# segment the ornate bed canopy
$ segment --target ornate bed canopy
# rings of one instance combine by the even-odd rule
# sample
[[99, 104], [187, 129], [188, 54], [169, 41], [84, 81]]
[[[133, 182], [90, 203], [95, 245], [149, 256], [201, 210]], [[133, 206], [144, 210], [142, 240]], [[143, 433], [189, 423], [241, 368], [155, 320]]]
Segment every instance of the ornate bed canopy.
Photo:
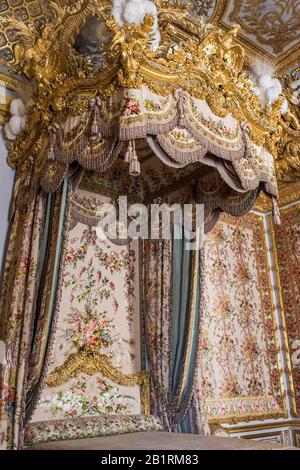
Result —
[[[0, 370], [2, 383], [0, 401], [2, 418], [0, 428], [5, 448], [23, 448], [24, 432], [39, 398], [43, 380], [51, 387], [66, 381], [60, 362], [52, 374], [45, 376], [58, 316], [63, 286], [63, 271], [71, 230], [78, 221], [87, 225], [87, 247], [101, 215], [98, 204], [85, 202], [76, 191], [77, 186], [98, 191], [103, 199], [127, 195], [130, 201], [150, 204], [155, 201], [204, 203], [206, 232], [213, 227], [222, 211], [239, 216], [249, 211], [262, 190], [273, 199], [276, 218], [277, 186], [274, 163], [280, 143], [284, 98], [278, 92], [272, 100], [261, 100], [256, 85], [245, 70], [243, 48], [234, 41], [239, 27], [224, 31], [190, 16], [187, 5], [176, 1], [143, 1], [149, 8], [136, 23], [120, 22], [114, 6], [125, 2], [102, 0], [79, 0], [70, 2], [49, 2], [54, 18], [38, 34], [33, 26], [6, 16], [4, 23], [18, 38], [9, 67], [22, 75], [24, 87], [14, 105], [21, 112], [10, 119], [22, 129], [10, 136], [15, 139], [9, 146], [8, 164], [16, 170], [10, 228], [0, 305], [0, 338], [6, 345], [6, 366]], [[180, 240], [174, 239], [155, 243], [147, 239], [140, 252], [142, 293], [146, 340], [156, 414], [163, 417], [166, 429], [179, 429], [197, 406], [194, 402], [194, 379], [197, 367], [202, 277], [202, 250], [185, 250], [185, 239]], [[88, 374], [95, 371], [117, 377], [119, 382], [144, 384], [144, 398], [148, 387], [142, 376], [117, 375], [100, 354], [98, 341], [93, 349], [73, 345], [78, 354], [67, 358], [64, 365], [75, 376], [79, 369]], [[101, 314], [96, 302], [94, 311], [87, 303], [81, 319], [92, 321]], [[165, 367], [164, 356], [171, 357], [172, 367]], [[167, 353], [162, 353], [159, 344], [168, 344]], [[183, 229], [174, 223], [174, 230], [182, 235]], [[143, 0], [129, 0], [137, 6]], [[102, 334], [92, 326], [103, 343]], [[196, 248], [201, 243], [197, 233]], [[74, 356], [81, 362], [75, 365]]]
[[[272, 104], [262, 106], [251, 81], [244, 70], [244, 55], [242, 47], [234, 43], [238, 27], [223, 31], [190, 16], [186, 4], [157, 0], [159, 30], [162, 36], [159, 48], [153, 48], [154, 17], [147, 13], [141, 25], [133, 24], [118, 25], [111, 13], [111, 2], [103, 0], [81, 0], [65, 8], [51, 1], [54, 19], [37, 37], [32, 28], [12, 18], [6, 18], [6, 25], [15, 29], [20, 41], [15, 47], [12, 66], [31, 83], [31, 94], [26, 127], [11, 146], [8, 159], [9, 164], [17, 170], [22, 182], [21, 201], [25, 200], [40, 186], [47, 192], [55, 191], [71, 168], [83, 168], [85, 185], [96, 174], [103, 186], [106, 179], [111, 188], [115, 186], [126, 188], [139, 185], [139, 200], [150, 202], [152, 197], [169, 194], [173, 185], [184, 181], [188, 188], [186, 196], [205, 203], [208, 217], [223, 210], [239, 216], [251, 208], [261, 190], [275, 199], [278, 195], [274, 165], [280, 133], [280, 109], [284, 99], [280, 97]], [[80, 35], [89, 22], [96, 22], [103, 34], [93, 57], [80, 47]], [[161, 176], [165, 169], [172, 174], [170, 187], [165, 181], [152, 191], [147, 182], [149, 161]], [[113, 174], [122, 175], [121, 181], [113, 181]]]

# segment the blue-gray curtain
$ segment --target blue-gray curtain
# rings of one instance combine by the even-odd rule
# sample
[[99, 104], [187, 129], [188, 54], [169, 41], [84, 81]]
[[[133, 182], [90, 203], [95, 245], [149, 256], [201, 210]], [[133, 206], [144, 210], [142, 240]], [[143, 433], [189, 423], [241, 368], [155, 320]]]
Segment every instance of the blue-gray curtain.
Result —
[[186, 230], [181, 226], [175, 225], [174, 229], [173, 252], [173, 292], [172, 315], [172, 370], [169, 400], [175, 413], [173, 417], [173, 427], [179, 432], [198, 432], [198, 411], [196, 407], [196, 400], [194, 396], [194, 389], [195, 375], [197, 368], [197, 361], [200, 325], [200, 296], [201, 282], [200, 278], [201, 262], [200, 237], [194, 243], [194, 249], [189, 249], [190, 239], [185, 237]]
[[172, 431], [197, 433], [200, 414], [194, 394], [194, 389], [197, 367], [197, 361], [200, 326], [200, 305], [202, 281], [201, 276], [201, 254], [199, 233], [195, 242], [197, 248], [192, 250], [188, 249], [189, 241], [184, 235], [184, 227], [175, 225], [173, 235], [173, 240], [147, 241], [144, 245], [144, 289], [143, 298], [145, 326], [147, 364], [151, 374], [152, 386], [152, 411], [163, 419], [166, 430]]

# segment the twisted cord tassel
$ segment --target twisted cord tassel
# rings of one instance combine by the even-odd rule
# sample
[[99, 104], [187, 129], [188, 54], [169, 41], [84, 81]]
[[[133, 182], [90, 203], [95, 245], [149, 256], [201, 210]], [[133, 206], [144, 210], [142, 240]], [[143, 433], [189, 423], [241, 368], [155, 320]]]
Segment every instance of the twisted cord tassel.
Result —
[[57, 132], [59, 128], [59, 127], [56, 123], [51, 126], [48, 127], [49, 134], [50, 138], [50, 146], [48, 152], [47, 160], [51, 162], [55, 161], [55, 148], [57, 140]]
[[129, 141], [129, 142], [127, 150], [125, 154], [124, 162], [129, 164], [129, 174], [132, 176], [137, 176], [141, 174], [140, 164], [138, 160], [138, 157], [136, 152], [135, 141], [134, 139], [133, 139]]
[[133, 150], [133, 148], [132, 141], [130, 140], [125, 154], [124, 161], [127, 164], [129, 164], [132, 158]]
[[30, 187], [32, 175], [33, 173], [34, 160], [32, 156], [30, 156], [29, 159], [29, 163], [28, 170], [25, 182], [25, 186], [28, 187]]
[[272, 213], [274, 225], [279, 226], [281, 225], [280, 211], [278, 206], [276, 198], [273, 195], [272, 200]]
[[100, 114], [99, 109], [101, 102], [99, 96], [91, 101], [91, 106], [93, 110], [93, 120], [91, 128], [91, 134], [92, 138], [100, 137], [101, 139], [101, 134], [99, 124], [99, 118]]
[[185, 128], [185, 98], [179, 90], [176, 94], [177, 99], [177, 103], [179, 118], [178, 124], [179, 128]]

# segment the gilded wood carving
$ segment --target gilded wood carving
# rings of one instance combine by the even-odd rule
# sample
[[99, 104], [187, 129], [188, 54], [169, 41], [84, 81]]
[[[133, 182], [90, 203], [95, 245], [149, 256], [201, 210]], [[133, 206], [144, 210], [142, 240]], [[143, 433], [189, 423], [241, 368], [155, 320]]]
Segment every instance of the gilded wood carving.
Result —
[[145, 414], [150, 414], [150, 377], [148, 373], [123, 374], [117, 368], [113, 367], [106, 355], [82, 351], [74, 353], [70, 354], [63, 365], [55, 368], [55, 370], [46, 377], [45, 382], [49, 387], [57, 387], [73, 378], [77, 378], [80, 373], [84, 373], [91, 376], [99, 373], [104, 377], [121, 386], [141, 385], [141, 399]]
[[[144, 84], [159, 95], [167, 95], [179, 88], [187, 91], [193, 96], [207, 101], [214, 113], [221, 117], [230, 112], [240, 123], [246, 122], [249, 127], [251, 139], [258, 145], [264, 145], [275, 157], [281, 128], [279, 124], [282, 98], [264, 109], [260, 105], [259, 99], [252, 91], [252, 86], [243, 70], [244, 58], [243, 48], [235, 43], [238, 30], [237, 25], [228, 31], [222, 31], [190, 16], [186, 4], [178, 2], [172, 3], [157, 0], [161, 33], [163, 38], [162, 45], [156, 52], [151, 51], [149, 34], [153, 25], [153, 17], [147, 14], [142, 25], [129, 25], [119, 28], [109, 12], [111, 2], [96, 0], [80, 0], [71, 7], [61, 6], [54, 2], [49, 3], [55, 20], [44, 28], [40, 34], [36, 33], [31, 25], [27, 25], [13, 18], [6, 18], [4, 24], [16, 29], [19, 42], [14, 48], [14, 59], [10, 64], [29, 79], [33, 85], [33, 96], [34, 106], [30, 111], [25, 140], [23, 135], [17, 138], [10, 152], [8, 161], [13, 168], [20, 165], [27, 169], [29, 156], [35, 159], [40, 153], [43, 134], [58, 112], [67, 114], [77, 106], [86, 106], [86, 99], [99, 93], [105, 96], [110, 96], [119, 88], [137, 88]], [[103, 65], [100, 71], [94, 72], [90, 70], [88, 61], [75, 51], [74, 45], [77, 34], [91, 15], [104, 22], [111, 33], [112, 39], [108, 45]], [[172, 42], [173, 32], [175, 28], [185, 32], [186, 40], [174, 46]], [[78, 95], [82, 98], [79, 104]]]

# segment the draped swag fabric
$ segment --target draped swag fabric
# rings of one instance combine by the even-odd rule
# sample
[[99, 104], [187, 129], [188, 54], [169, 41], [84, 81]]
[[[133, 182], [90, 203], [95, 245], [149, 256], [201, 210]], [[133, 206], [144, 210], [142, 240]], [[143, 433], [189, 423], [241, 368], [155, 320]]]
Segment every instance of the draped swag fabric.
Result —
[[[174, 236], [174, 240], [151, 241], [147, 240], [144, 244], [143, 257], [144, 293], [143, 298], [144, 306], [146, 345], [146, 354], [150, 369], [152, 382], [151, 393], [152, 412], [163, 419], [165, 429], [171, 431], [198, 433], [199, 425], [198, 409], [194, 392], [194, 384], [196, 372], [199, 336], [201, 275], [200, 250], [187, 250], [185, 238], [179, 239]], [[174, 226], [174, 233], [181, 231], [182, 227]]]
[[[230, 113], [224, 117], [216, 116], [206, 101], [194, 97], [182, 90], [168, 96], [160, 96], [144, 85], [139, 88], [130, 88], [117, 91], [112, 97], [92, 99], [80, 116], [66, 116], [66, 109], [56, 115], [57, 128], [50, 127], [46, 139], [49, 143], [48, 150], [55, 153], [55, 163], [50, 159], [45, 167], [45, 173], [40, 185], [47, 191], [52, 190], [60, 184], [70, 164], [75, 161], [87, 170], [97, 170], [102, 173], [111, 167], [125, 148], [125, 143], [132, 139], [143, 141], [163, 164], [169, 167], [179, 169], [196, 162], [201, 162], [206, 166], [215, 168], [229, 187], [242, 193], [262, 187], [270, 195], [277, 196], [277, 187], [273, 157], [265, 148], [257, 145], [251, 140], [248, 132]], [[100, 131], [96, 139], [91, 137], [94, 124]]]
[[[6, 359], [1, 371], [0, 443], [2, 449], [18, 449], [23, 447], [23, 434], [26, 418], [30, 413], [30, 406], [41, 378], [50, 330], [52, 313], [54, 308], [61, 249], [63, 242], [64, 222], [68, 196], [71, 186], [67, 178], [61, 188], [55, 193], [47, 195], [39, 189], [35, 194], [28, 189], [28, 198], [24, 203], [24, 184], [17, 182], [15, 186], [15, 209], [12, 216], [1, 298], [0, 310], [1, 326], [0, 337], [6, 344]], [[23, 188], [18, 191], [18, 186]]]

